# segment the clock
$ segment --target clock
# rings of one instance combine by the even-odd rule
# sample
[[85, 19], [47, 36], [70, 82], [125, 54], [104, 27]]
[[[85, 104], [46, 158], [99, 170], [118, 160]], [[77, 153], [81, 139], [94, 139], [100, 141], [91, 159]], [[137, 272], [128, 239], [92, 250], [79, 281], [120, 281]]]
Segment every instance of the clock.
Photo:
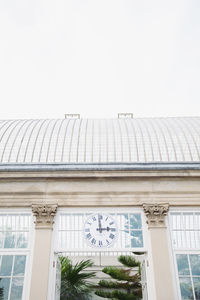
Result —
[[95, 213], [97, 214], [90, 215], [85, 222], [84, 227], [84, 236], [89, 246], [100, 248], [103, 248], [112, 246], [117, 236], [117, 226], [115, 220], [109, 214], [99, 213]]

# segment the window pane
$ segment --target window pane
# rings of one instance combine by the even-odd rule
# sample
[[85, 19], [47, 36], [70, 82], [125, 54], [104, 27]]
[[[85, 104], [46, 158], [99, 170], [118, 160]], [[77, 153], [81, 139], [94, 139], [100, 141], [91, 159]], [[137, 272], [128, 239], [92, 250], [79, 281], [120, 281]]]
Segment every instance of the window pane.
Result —
[[132, 231], [131, 234], [131, 247], [143, 247], [143, 240], [142, 231]]
[[130, 229], [141, 229], [142, 227], [141, 215], [139, 214], [130, 214]]
[[176, 255], [178, 270], [179, 275], [189, 275], [189, 268], [188, 259], [187, 255], [183, 254], [185, 255], [181, 254], [177, 254], [179, 255]]
[[191, 254], [193, 255], [189, 255], [190, 259], [190, 260], [192, 275], [200, 275], [200, 255], [199, 255]]
[[200, 300], [200, 278], [193, 278], [193, 282], [195, 294], [196, 300]]
[[20, 215], [22, 216], [18, 216], [18, 223], [17, 221], [18, 227], [16, 227], [20, 230], [25, 231], [29, 229], [30, 225], [30, 215]]
[[21, 233], [23, 232], [19, 232], [17, 235], [17, 241], [16, 248], [27, 248], [28, 246], [28, 234], [27, 232]]
[[8, 278], [0, 278], [0, 294], [2, 297], [0, 299], [5, 300], [9, 299], [8, 298], [9, 289], [10, 283], [10, 279]]
[[124, 213], [125, 214], [117, 214], [116, 219], [117, 222], [120, 229], [125, 230], [126, 230], [128, 233], [129, 229], [128, 214]]
[[11, 275], [12, 265], [13, 260], [13, 256], [9, 255], [5, 255], [1, 257], [0, 272], [0, 276], [9, 276]]
[[172, 227], [173, 245], [174, 248], [182, 249], [184, 248], [198, 250], [200, 249], [200, 224], [199, 220], [200, 220], [198, 211], [194, 213], [188, 212], [186, 213], [174, 214], [174, 213], [170, 215], [171, 217], [171, 221], [170, 223]]
[[3, 248], [4, 237], [4, 233], [2, 232], [0, 232], [0, 248]]
[[130, 237], [129, 232], [125, 231], [121, 231], [121, 233], [118, 237], [118, 242], [117, 240], [118, 244], [119, 242], [118, 247], [123, 248], [121, 247], [129, 248], [130, 246]]
[[192, 213], [190, 213], [186, 212], [188, 213], [183, 213], [183, 222], [185, 229], [194, 229], [194, 214]]
[[13, 232], [8, 232], [10, 231], [6, 232], [6, 234], [4, 248], [14, 248], [15, 246], [15, 240], [16, 234]]
[[13, 278], [12, 282], [11, 293], [10, 300], [20, 300], [22, 299], [23, 285], [24, 278], [23, 277], [19, 278], [21, 277], [17, 278]]
[[16, 256], [15, 257], [14, 267], [13, 276], [23, 276], [25, 271], [26, 257], [25, 255], [18, 255]]
[[9, 248], [7, 249], [14, 248], [26, 248], [28, 247], [28, 243], [30, 226], [30, 215], [1, 215], [0, 213], [0, 248]]
[[194, 300], [192, 289], [191, 280], [189, 277], [184, 277], [186, 278], [181, 277], [179, 278], [180, 282], [180, 286], [182, 299], [189, 300]]

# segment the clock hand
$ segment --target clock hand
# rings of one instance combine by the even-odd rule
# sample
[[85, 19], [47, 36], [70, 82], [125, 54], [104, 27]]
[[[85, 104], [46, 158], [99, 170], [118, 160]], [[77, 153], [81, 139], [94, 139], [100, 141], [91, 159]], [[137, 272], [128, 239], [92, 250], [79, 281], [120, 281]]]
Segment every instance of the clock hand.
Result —
[[109, 231], [111, 229], [108, 227], [104, 228], [100, 227], [102, 228], [97, 228], [97, 231], [100, 230], [98, 231], [102, 233], [103, 230]]
[[100, 214], [98, 214], [98, 218], [99, 228], [99, 232], [102, 233], [102, 229], [101, 222]]

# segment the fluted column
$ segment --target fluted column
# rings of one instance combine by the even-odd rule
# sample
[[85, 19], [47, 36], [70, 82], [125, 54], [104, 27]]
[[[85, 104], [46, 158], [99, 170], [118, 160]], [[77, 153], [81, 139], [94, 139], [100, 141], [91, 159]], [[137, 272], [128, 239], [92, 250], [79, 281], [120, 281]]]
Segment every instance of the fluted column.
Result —
[[152, 252], [153, 267], [154, 273], [154, 278], [156, 294], [156, 300], [175, 300], [174, 295], [172, 276], [171, 263], [170, 264], [169, 246], [165, 221], [165, 219], [168, 213], [169, 206], [166, 202], [166, 204], [144, 204], [143, 208], [147, 218], [147, 222], [149, 230], [151, 242]]
[[31, 282], [30, 295], [30, 300], [47, 300], [48, 284], [49, 270], [50, 254], [51, 250], [52, 228], [53, 230], [54, 217], [56, 214], [57, 209], [57, 205], [47, 205], [39, 204], [37, 205], [33, 205], [32, 208], [33, 215], [35, 216], [35, 239], [33, 257], [33, 262]]

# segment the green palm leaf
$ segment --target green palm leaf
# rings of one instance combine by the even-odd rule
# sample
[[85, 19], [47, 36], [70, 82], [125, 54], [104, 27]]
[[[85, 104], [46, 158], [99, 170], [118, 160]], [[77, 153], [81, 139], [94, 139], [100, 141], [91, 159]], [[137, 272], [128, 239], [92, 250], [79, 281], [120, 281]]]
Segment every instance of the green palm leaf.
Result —
[[71, 261], [70, 261], [68, 257], [60, 257], [61, 267], [61, 300], [72, 300], [74, 299], [85, 300], [90, 298], [90, 296], [92, 285], [89, 280], [95, 277], [95, 272], [88, 271], [85, 269], [92, 267], [94, 263], [90, 260], [82, 261], [77, 263], [73, 266]]

